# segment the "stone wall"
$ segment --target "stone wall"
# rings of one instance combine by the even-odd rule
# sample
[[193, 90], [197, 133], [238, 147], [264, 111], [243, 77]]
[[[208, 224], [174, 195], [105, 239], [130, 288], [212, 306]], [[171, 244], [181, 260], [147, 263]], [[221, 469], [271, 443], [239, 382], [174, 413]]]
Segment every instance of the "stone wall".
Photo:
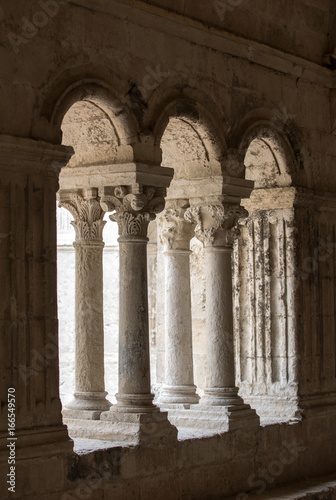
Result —
[[[336, 463], [335, 437], [335, 275], [334, 262], [336, 177], [334, 171], [335, 159], [336, 87], [332, 59], [322, 59], [335, 45], [335, 9], [331, 1], [299, 0], [293, 2], [240, 1], [223, 3], [165, 2], [164, 9], [156, 2], [110, 0], [34, 1], [4, 1], [1, 7], [0, 82], [0, 189], [1, 281], [4, 293], [0, 311], [1, 347], [0, 459], [2, 472], [8, 467], [8, 387], [17, 387], [17, 498], [59, 500], [88, 496], [97, 500], [137, 498], [221, 498], [239, 494], [240, 500], [266, 481], [266, 487], [335, 472]], [[142, 416], [120, 422], [124, 427], [139, 429], [122, 444], [117, 441], [116, 421], [87, 421], [83, 431], [104, 431], [113, 442], [76, 442], [75, 453], [63, 421], [59, 397], [56, 272], [56, 196], [59, 178], [65, 189], [87, 190], [108, 207], [110, 192], [103, 187], [126, 185], [139, 191], [139, 185], [166, 187], [173, 172], [160, 167], [173, 167], [176, 172], [169, 195], [170, 201], [192, 196], [204, 204], [212, 195], [231, 204], [256, 180], [251, 200], [243, 203], [251, 214], [235, 250], [241, 263], [249, 249], [249, 259], [235, 278], [242, 279], [240, 290], [250, 288], [245, 297], [237, 294], [236, 354], [242, 390], [263, 409], [265, 393], [292, 398], [286, 389], [295, 387], [298, 411], [290, 422], [257, 426], [251, 431], [242, 417], [242, 428], [213, 434], [209, 412], [198, 427], [179, 430], [179, 437], [162, 412], [150, 423]], [[203, 254], [193, 241], [192, 269], [194, 321], [195, 373], [200, 389], [205, 382]], [[157, 310], [151, 301], [151, 317], [158, 355], [157, 383], [163, 382], [164, 339], [160, 310], [164, 305], [163, 280], [158, 280]], [[261, 158], [254, 176], [252, 162], [243, 163], [251, 143], [257, 139], [267, 146], [267, 158], [252, 150], [249, 156]], [[148, 363], [142, 378], [127, 381], [148, 389]], [[0, 478], [4, 498], [10, 498], [4, 473]], [[107, 297], [115, 297], [115, 279], [109, 280]], [[110, 308], [105, 316], [107, 331], [115, 320]], [[251, 339], [257, 355], [247, 366]], [[163, 262], [159, 253], [156, 278], [161, 277]], [[294, 260], [294, 274], [285, 273], [290, 258]], [[108, 335], [106, 346], [113, 354], [115, 347]], [[127, 358], [139, 369], [137, 355]], [[256, 305], [246, 313], [246, 301]], [[151, 258], [150, 268], [155, 272], [155, 259]], [[72, 118], [61, 123], [69, 110]], [[145, 199], [136, 191], [135, 201]], [[90, 115], [83, 124], [80, 114]], [[144, 419], [145, 434], [139, 432]], [[144, 280], [138, 280], [142, 294]], [[94, 145], [85, 151], [88, 140]]]
[[[184, 1], [180, 0], [171, 1], [167, 0], [145, 0], [151, 6], [161, 6], [171, 13], [175, 12], [199, 21], [203, 24], [213, 25], [217, 28], [227, 30], [233, 33], [244, 34], [247, 38], [261, 41], [266, 44], [320, 63], [327, 45], [327, 35], [329, 24], [329, 13], [334, 9], [331, 1], [312, 2], [302, 0], [294, 2], [288, 2], [284, 0], [271, 4], [265, 0], [216, 0], [210, 3], [198, 3], [191, 0]], [[329, 50], [334, 48], [332, 36], [330, 32], [329, 45]]]

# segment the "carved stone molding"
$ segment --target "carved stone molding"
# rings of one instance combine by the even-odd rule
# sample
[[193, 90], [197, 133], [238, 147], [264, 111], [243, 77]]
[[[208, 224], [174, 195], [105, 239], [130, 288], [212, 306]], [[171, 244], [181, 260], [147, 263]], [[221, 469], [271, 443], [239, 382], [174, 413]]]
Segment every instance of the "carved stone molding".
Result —
[[155, 216], [164, 209], [165, 202], [164, 197], [166, 192], [165, 188], [156, 188], [152, 186], [144, 186], [137, 184], [130, 186], [118, 186], [110, 188], [106, 188], [102, 194], [100, 203], [103, 210], [108, 212], [115, 211], [109, 218], [118, 223], [119, 236], [125, 236], [129, 235], [136, 236], [146, 236], [149, 222], [155, 219]]
[[66, 208], [75, 219], [71, 223], [75, 229], [76, 235], [76, 242], [85, 241], [102, 241], [102, 237], [103, 229], [106, 223], [103, 219], [104, 213], [97, 198], [84, 196], [76, 193], [68, 195], [65, 197], [60, 194], [59, 206]]
[[195, 231], [195, 235], [205, 247], [214, 246], [223, 246], [232, 247], [235, 239], [239, 236], [239, 223], [241, 219], [248, 216], [248, 212], [240, 205], [224, 204], [218, 204], [214, 205], [207, 205], [196, 207], [192, 207], [187, 210], [185, 214], [185, 220], [196, 223]]
[[184, 215], [186, 210], [181, 208], [167, 209], [163, 211], [160, 217], [160, 235], [159, 233], [160, 240], [165, 250], [174, 250], [178, 249], [185, 250], [189, 250], [190, 241], [194, 235], [194, 224], [192, 221], [185, 219]]

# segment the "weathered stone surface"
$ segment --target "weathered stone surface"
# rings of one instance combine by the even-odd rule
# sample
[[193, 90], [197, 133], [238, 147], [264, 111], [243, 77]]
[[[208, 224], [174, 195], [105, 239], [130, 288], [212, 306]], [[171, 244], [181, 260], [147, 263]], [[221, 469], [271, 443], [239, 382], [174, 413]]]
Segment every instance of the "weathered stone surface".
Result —
[[[265, 1], [216, 0], [212, 2], [132, 0], [6, 1], [1, 3], [0, 224], [0, 401], [0, 489], [4, 498], [48, 499], [89, 498], [96, 500], [138, 498], [204, 499], [233, 497], [244, 500], [255, 493], [262, 498], [277, 498], [276, 487], [336, 471], [335, 284], [335, 197], [336, 183], [335, 4], [328, 0]], [[78, 321], [84, 333], [78, 341], [77, 400], [82, 409], [91, 398], [92, 405], [69, 419], [70, 434], [114, 440], [75, 454], [62, 418], [59, 394], [57, 315], [55, 200], [58, 188], [75, 196], [78, 264]], [[176, 422], [180, 434], [152, 400], [146, 250], [148, 228], [168, 200], [171, 204], [183, 199], [204, 248], [189, 238], [170, 238], [175, 256], [167, 260], [157, 240], [156, 295], [155, 342], [157, 349], [156, 388], [170, 378], [175, 396], [200, 393], [202, 404], [170, 408], [171, 420]], [[105, 403], [102, 307], [102, 211], [110, 211], [120, 230], [120, 335], [119, 390], [115, 406], [99, 415], [94, 402]], [[8, 415], [13, 408], [8, 401], [8, 388], [16, 390], [16, 494], [8, 490]], [[334, 497], [334, 484], [321, 488], [280, 492], [278, 497], [309, 498]], [[172, 282], [179, 288], [165, 308], [165, 286]], [[244, 208], [250, 213], [243, 224], [236, 223]], [[249, 404], [262, 415], [261, 426]], [[95, 289], [88, 287], [96, 270]]]

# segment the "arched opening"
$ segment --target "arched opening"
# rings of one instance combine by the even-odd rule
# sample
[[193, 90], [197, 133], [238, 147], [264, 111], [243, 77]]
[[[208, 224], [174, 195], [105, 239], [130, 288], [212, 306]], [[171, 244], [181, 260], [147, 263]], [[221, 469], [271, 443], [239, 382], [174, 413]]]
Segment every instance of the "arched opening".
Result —
[[[118, 343], [119, 265], [117, 235], [117, 226], [110, 221], [107, 214], [103, 215], [99, 206], [99, 197], [95, 191], [88, 195], [86, 191], [99, 186], [100, 181], [95, 172], [99, 166], [118, 161], [118, 149], [121, 141], [116, 127], [105, 109], [101, 109], [99, 100], [95, 102], [81, 100], [73, 103], [67, 110], [62, 120], [62, 144], [74, 147], [74, 154], [61, 173], [59, 198], [61, 206], [57, 208], [58, 220], [58, 292], [60, 389], [63, 410], [71, 406], [76, 390], [76, 381], [87, 376], [78, 372], [91, 371], [93, 367], [87, 366], [96, 337], [101, 337], [99, 341], [102, 345], [99, 362], [103, 367], [103, 382], [110, 402], [114, 402], [114, 396], [118, 388]], [[95, 267], [94, 258], [84, 257], [83, 253], [87, 240], [92, 244], [99, 239], [99, 233], [88, 235], [89, 231], [94, 232], [95, 225], [100, 223], [102, 218], [101, 242], [102, 262], [102, 269], [96, 268], [98, 282], [94, 285], [95, 269], [90, 269], [86, 279], [87, 267]], [[87, 318], [85, 308], [89, 306], [90, 301], [94, 302], [90, 314], [96, 314], [96, 320]], [[88, 334], [93, 338], [92, 342], [85, 337], [79, 341], [76, 335], [82, 335], [88, 321]], [[87, 203], [95, 204], [90, 213], [86, 213]], [[88, 353], [77, 343], [87, 342]], [[94, 296], [103, 294], [98, 302]], [[78, 359], [79, 355], [83, 357], [82, 363]], [[81, 292], [76, 287], [82, 287]], [[103, 305], [103, 310], [97, 311]], [[93, 384], [98, 384], [97, 379]]]
[[[156, 138], [162, 150], [162, 165], [174, 168], [174, 177], [167, 191], [166, 202], [166, 211], [158, 218], [157, 287], [157, 384], [158, 402], [164, 407], [181, 403], [184, 409], [195, 403], [203, 396], [206, 385], [208, 362], [207, 356], [206, 313], [205, 255], [203, 246], [195, 236], [195, 227], [186, 222], [184, 215], [191, 205], [197, 206], [207, 202], [213, 203], [220, 199], [221, 189], [223, 182], [222, 160], [225, 155], [225, 147], [213, 131], [210, 120], [206, 120], [199, 108], [185, 99], [167, 106], [155, 126]], [[180, 428], [188, 425], [171, 410], [169, 414], [172, 422]], [[176, 354], [176, 349], [183, 351], [183, 355]], [[174, 309], [175, 301], [178, 311]]]
[[[119, 362], [121, 349], [128, 354], [133, 349], [119, 341], [119, 264], [118, 225], [111, 222], [106, 211], [115, 211], [115, 207], [107, 205], [114, 192], [123, 193], [130, 189], [132, 199], [136, 198], [142, 188], [137, 175], [143, 175], [141, 161], [145, 164], [145, 169], [154, 162], [147, 150], [148, 146], [147, 137], [144, 145], [136, 142], [136, 131], [128, 126], [132, 121], [131, 112], [112, 100], [112, 105], [98, 91], [95, 96], [90, 87], [84, 87], [81, 92], [70, 92], [59, 105], [59, 112], [66, 111], [61, 121], [62, 133], [62, 143], [74, 148], [74, 154], [60, 174], [59, 207], [59, 223], [63, 228], [59, 235], [59, 259], [68, 269], [58, 269], [59, 285], [59, 294], [65, 291], [72, 301], [59, 297], [61, 394], [63, 402], [63, 414], [71, 436], [78, 438], [86, 427], [79, 420], [99, 420], [102, 413], [107, 413], [112, 403], [116, 402], [114, 395], [120, 391], [120, 365], [127, 371], [129, 367]], [[153, 245], [149, 245], [148, 257], [149, 265], [149, 291], [153, 289], [152, 282], [155, 278], [155, 266], [151, 259]], [[150, 337], [154, 342], [155, 316], [150, 294], [149, 299], [149, 311]], [[129, 206], [130, 212], [122, 211], [120, 215], [134, 217]], [[74, 249], [69, 245], [71, 230], [74, 241]], [[72, 221], [62, 213], [65, 209], [72, 215]], [[54, 113], [55, 124], [60, 122], [60, 114]], [[153, 198], [153, 211], [159, 198]], [[134, 377], [134, 387], [138, 382], [137, 373]], [[129, 331], [121, 329], [126, 337]], [[128, 268], [124, 266], [124, 279]], [[131, 434], [127, 437], [131, 440], [135, 437]], [[154, 232], [150, 227], [149, 236]], [[143, 333], [148, 334], [146, 327]], [[74, 307], [69, 307], [71, 301]]]

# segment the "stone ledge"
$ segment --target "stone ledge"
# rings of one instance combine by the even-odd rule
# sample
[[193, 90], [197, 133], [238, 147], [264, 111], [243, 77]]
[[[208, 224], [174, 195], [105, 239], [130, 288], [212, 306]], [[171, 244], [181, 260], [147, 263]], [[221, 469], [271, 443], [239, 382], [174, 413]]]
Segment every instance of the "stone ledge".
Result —
[[[254, 498], [258, 498], [258, 500], [306, 500], [334, 500], [336, 497], [336, 481], [334, 477], [328, 476], [317, 480], [309, 480], [279, 488], [261, 494], [248, 492], [249, 493], [240, 493], [238, 500], [243, 500], [245, 495], [247, 499], [253, 500]], [[237, 500], [237, 496], [227, 498], [227, 500]]]

